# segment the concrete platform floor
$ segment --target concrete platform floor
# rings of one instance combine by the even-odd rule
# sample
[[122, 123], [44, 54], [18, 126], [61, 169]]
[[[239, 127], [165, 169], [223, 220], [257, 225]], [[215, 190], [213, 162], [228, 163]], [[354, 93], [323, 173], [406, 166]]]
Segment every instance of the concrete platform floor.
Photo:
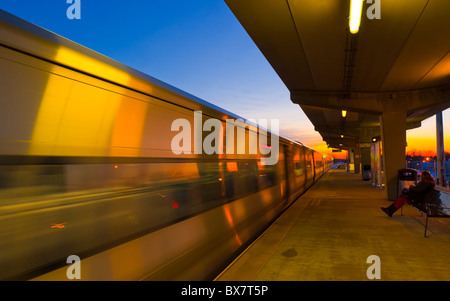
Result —
[[424, 237], [425, 216], [421, 217], [419, 212], [408, 205], [404, 206], [403, 217], [398, 210], [391, 219], [380, 210], [381, 206], [388, 206], [392, 202], [385, 200], [385, 192], [371, 186], [369, 182], [362, 180], [360, 174], [352, 174], [339, 170], [331, 170], [298, 200], [267, 230], [215, 279], [219, 281], [298, 281], [302, 280], [313, 281], [359, 281], [368, 280], [367, 270], [375, 263], [367, 260], [370, 255], [377, 255], [380, 260], [380, 280], [394, 281], [401, 280], [409, 281], [450, 280], [450, 219], [429, 219], [427, 237]]

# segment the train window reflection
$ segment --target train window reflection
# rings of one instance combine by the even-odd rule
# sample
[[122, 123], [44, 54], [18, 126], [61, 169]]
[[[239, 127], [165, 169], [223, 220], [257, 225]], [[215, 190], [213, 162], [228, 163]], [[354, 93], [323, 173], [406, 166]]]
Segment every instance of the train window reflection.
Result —
[[302, 162], [295, 162], [295, 168], [294, 170], [295, 174], [297, 177], [303, 175], [303, 166]]
[[237, 162], [226, 162], [227, 172], [236, 172], [238, 171]]
[[274, 186], [276, 183], [276, 166], [274, 165], [265, 165], [262, 170], [259, 171], [259, 183], [260, 189], [263, 189], [268, 188]]

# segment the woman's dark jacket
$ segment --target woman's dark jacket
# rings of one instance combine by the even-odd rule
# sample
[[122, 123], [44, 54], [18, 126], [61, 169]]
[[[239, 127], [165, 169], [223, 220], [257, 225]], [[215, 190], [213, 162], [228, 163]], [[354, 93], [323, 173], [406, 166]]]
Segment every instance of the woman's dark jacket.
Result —
[[411, 186], [409, 190], [406, 194], [405, 197], [410, 201], [414, 201], [414, 203], [419, 203], [423, 202], [425, 197], [427, 193], [434, 189], [435, 185], [435, 182], [430, 180], [424, 179], [423, 179], [415, 186]]

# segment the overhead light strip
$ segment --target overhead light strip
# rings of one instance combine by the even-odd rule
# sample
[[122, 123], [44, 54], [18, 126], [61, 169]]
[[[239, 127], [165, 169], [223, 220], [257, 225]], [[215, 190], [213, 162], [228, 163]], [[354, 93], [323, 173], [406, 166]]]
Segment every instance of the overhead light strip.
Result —
[[350, 0], [350, 18], [349, 23], [350, 31], [352, 34], [356, 34], [359, 30], [361, 20], [363, 1], [365, 0]]

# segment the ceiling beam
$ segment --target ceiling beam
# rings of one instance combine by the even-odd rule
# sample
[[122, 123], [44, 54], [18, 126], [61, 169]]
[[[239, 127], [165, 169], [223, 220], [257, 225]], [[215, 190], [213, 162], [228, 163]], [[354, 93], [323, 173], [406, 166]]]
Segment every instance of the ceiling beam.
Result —
[[407, 91], [379, 92], [354, 92], [348, 93], [340, 92], [318, 91], [291, 91], [291, 99], [294, 103], [322, 108], [329, 108], [339, 110], [344, 110], [374, 114], [380, 114], [386, 111], [402, 111], [406, 110], [410, 115], [415, 113], [418, 117], [417, 111], [425, 109], [433, 111], [435, 114], [450, 107], [450, 85], [445, 87], [431, 88], [417, 90]]

